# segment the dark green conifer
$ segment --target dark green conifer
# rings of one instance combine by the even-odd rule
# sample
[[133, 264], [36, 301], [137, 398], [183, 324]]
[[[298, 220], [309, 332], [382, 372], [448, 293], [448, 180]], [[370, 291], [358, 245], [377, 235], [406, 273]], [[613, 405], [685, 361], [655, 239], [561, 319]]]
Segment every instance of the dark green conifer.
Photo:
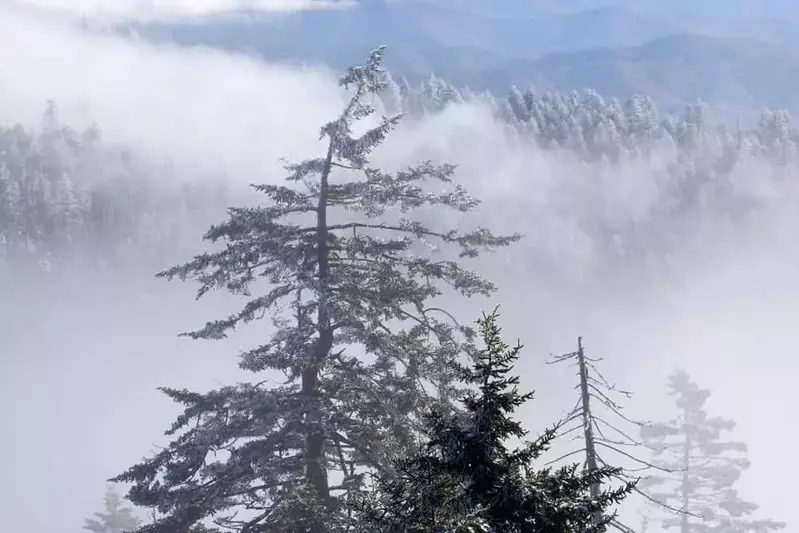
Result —
[[[577, 464], [556, 469], [536, 468], [534, 463], [549, 446], [555, 435], [556, 428], [548, 429], [536, 440], [513, 450], [508, 447], [509, 438], [522, 439], [527, 433], [512, 415], [515, 410], [533, 397], [532, 393], [521, 394], [518, 390], [519, 377], [511, 374], [522, 345], [510, 346], [501, 339], [501, 330], [495, 313], [478, 320], [480, 335], [486, 348], [475, 354], [472, 366], [461, 368], [462, 379], [476, 388], [463, 398], [464, 414], [443, 413], [433, 409], [425, 421], [429, 439], [415, 455], [398, 460], [392, 472], [376, 476], [377, 488], [376, 494], [360, 502], [357, 507], [366, 515], [366, 530], [379, 532], [426, 533], [478, 530], [496, 533], [551, 533], [604, 531], [612, 516], [611, 509], [633, 489], [633, 483], [592, 496], [590, 487], [619, 473], [618, 469], [604, 467], [591, 471], [580, 471]], [[598, 512], [604, 517], [598, 524], [594, 521]]]

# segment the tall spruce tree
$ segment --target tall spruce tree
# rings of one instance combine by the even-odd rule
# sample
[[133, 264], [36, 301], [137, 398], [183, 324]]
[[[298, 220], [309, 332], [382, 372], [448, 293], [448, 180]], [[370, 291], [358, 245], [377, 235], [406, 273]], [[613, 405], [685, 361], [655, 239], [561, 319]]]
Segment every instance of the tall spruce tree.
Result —
[[723, 439], [723, 434], [734, 429], [736, 423], [726, 418], [709, 416], [703, 406], [711, 394], [709, 390], [700, 388], [683, 372], [677, 372], [669, 378], [670, 395], [674, 397], [680, 413], [676, 418], [665, 422], [647, 425], [641, 428], [641, 437], [653, 451], [656, 465], [675, 474], [658, 474], [649, 476], [641, 482], [652, 498], [683, 511], [677, 516], [669, 516], [661, 522], [665, 529], [677, 528], [682, 533], [751, 532], [764, 533], [783, 528], [786, 524], [770, 520], [752, 519], [751, 515], [759, 508], [756, 504], [742, 500], [734, 487], [741, 474], [750, 464], [743, 454], [748, 450], [744, 442]]
[[485, 348], [476, 354], [472, 367], [461, 367], [462, 378], [476, 389], [468, 392], [463, 399], [465, 413], [443, 413], [435, 409], [426, 418], [429, 439], [418, 453], [397, 462], [392, 474], [377, 474], [377, 491], [360, 502], [358, 509], [364, 511], [364, 531], [390, 533], [427, 533], [469, 531], [489, 531], [493, 533], [529, 533], [596, 532], [605, 530], [612, 517], [608, 511], [630, 493], [635, 484], [631, 482], [615, 489], [592, 492], [592, 488], [618, 474], [620, 469], [600, 466], [592, 470], [578, 471], [578, 465], [536, 469], [533, 463], [548, 448], [556, 433], [557, 427], [546, 431], [538, 439], [515, 450], [508, 449], [508, 439], [522, 439], [527, 433], [511, 415], [520, 406], [532, 398], [532, 393], [522, 394], [517, 389], [520, 377], [510, 375], [522, 345], [512, 347], [503, 342], [496, 312], [477, 321]]
[[[248, 383], [225, 387], [205, 394], [168, 388], [162, 391], [186, 408], [167, 433], [178, 436], [164, 449], [114, 479], [134, 483], [128, 497], [138, 505], [156, 507], [163, 516], [146, 530], [162, 533], [183, 532], [190, 524], [207, 519], [245, 531], [328, 531], [346, 528], [343, 501], [362, 489], [366, 470], [383, 468], [392, 454], [415, 443], [414, 416], [436, 403], [447, 404], [460, 388], [451, 366], [471, 339], [471, 330], [456, 324], [449, 313], [432, 303], [448, 287], [467, 296], [492, 293], [494, 285], [461, 266], [457, 258], [474, 258], [480, 251], [505, 246], [519, 239], [519, 235], [497, 236], [482, 228], [469, 232], [433, 229], [405, 216], [419, 207], [469, 212], [479, 203], [451, 181], [455, 166], [424, 163], [392, 174], [371, 166], [369, 155], [398, 123], [401, 116], [386, 117], [359, 136], [353, 132], [355, 124], [375, 112], [370, 102], [386, 87], [382, 48], [373, 51], [365, 65], [349, 68], [339, 83], [352, 94], [341, 115], [320, 128], [327, 147], [322, 156], [287, 166], [288, 185], [253, 185], [268, 198], [266, 206], [229, 209], [229, 219], [206, 232], [208, 242], [228, 241], [221, 251], [205, 253], [186, 263], [158, 274], [165, 278], [195, 279], [200, 285], [198, 298], [214, 289], [224, 289], [249, 299], [241, 311], [186, 335], [194, 339], [222, 339], [237, 326], [269, 314], [275, 330], [268, 342], [241, 355], [240, 367], [255, 372], [275, 370], [287, 376], [285, 384], [274, 388]], [[428, 251], [436, 242], [454, 247], [452, 256]]]
[[124, 505], [123, 499], [118, 492], [111, 487], [106, 490], [104, 501], [104, 511], [95, 513], [93, 518], [86, 518], [83, 529], [96, 533], [126, 533], [134, 531], [140, 526], [141, 522], [133, 513], [133, 508]]

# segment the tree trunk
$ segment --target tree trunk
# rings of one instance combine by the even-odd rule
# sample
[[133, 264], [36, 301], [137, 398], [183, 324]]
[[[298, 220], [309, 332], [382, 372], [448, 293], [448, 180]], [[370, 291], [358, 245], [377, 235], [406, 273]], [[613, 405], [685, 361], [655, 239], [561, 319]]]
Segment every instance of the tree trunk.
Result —
[[688, 514], [690, 501], [690, 492], [688, 484], [689, 481], [690, 455], [692, 444], [689, 436], [687, 436], [684, 445], [683, 468], [684, 468], [681, 485], [681, 491], [683, 498], [683, 505], [680, 524], [680, 533], [690, 533], [690, 528], [689, 518]]
[[[582, 342], [582, 337], [578, 337], [578, 362], [580, 379], [582, 414], [586, 456], [586, 466], [588, 471], [596, 471], [598, 466], [592, 424], [592, 420], [590, 408], [590, 398], [588, 382], [588, 376]], [[599, 498], [601, 488], [599, 483], [593, 483], [590, 488], [590, 493], [593, 499]], [[602, 520], [602, 514], [598, 512], [594, 516], [595, 525]]]
[[333, 154], [333, 139], [331, 139], [325, 163], [320, 176], [320, 191], [317, 212], [317, 258], [319, 281], [317, 324], [318, 337], [315, 349], [302, 374], [302, 393], [305, 401], [307, 432], [306, 436], [305, 467], [306, 478], [324, 504], [329, 504], [330, 493], [325, 460], [325, 434], [322, 422], [321, 402], [319, 387], [319, 378], [320, 368], [329, 355], [333, 342], [333, 334], [328, 303], [329, 267], [327, 208], [329, 185], [329, 176]]

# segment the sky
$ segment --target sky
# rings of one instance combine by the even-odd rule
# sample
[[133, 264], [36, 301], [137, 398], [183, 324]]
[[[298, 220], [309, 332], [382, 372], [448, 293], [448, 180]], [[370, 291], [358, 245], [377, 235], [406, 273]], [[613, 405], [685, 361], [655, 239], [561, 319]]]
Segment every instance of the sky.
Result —
[[[389, 169], [428, 158], [460, 164], [458, 176], [485, 203], [478, 220], [500, 230], [527, 234], [520, 246], [481, 260], [478, 269], [499, 282], [497, 299], [457, 305], [465, 321], [499, 302], [507, 333], [527, 345], [520, 365], [524, 386], [537, 390], [538, 400], [523, 413], [532, 430], [548, 425], [572, 405], [568, 371], [544, 365], [550, 353], [572, 351], [579, 334], [592, 355], [605, 358], [605, 374], [638, 394], [628, 408], [636, 416], [655, 419], [670, 415], [665, 376], [680, 367], [714, 392], [707, 409], [738, 421], [735, 436], [749, 443], [753, 465], [742, 481], [742, 494], [760, 504], [764, 515], [793, 525], [793, 495], [787, 483], [796, 431], [791, 421], [799, 395], [792, 383], [799, 369], [792, 351], [795, 318], [799, 313], [799, 258], [792, 240], [799, 226], [794, 192], [782, 190], [757, 166], [742, 166], [737, 177], [749, 194], [770, 203], [767, 214], [731, 232], [722, 217], [709, 211], [695, 235], [699, 245], [675, 251], [670, 269], [659, 278], [634, 261], [620, 271], [603, 270], [597, 248], [580, 226], [612, 219], [633, 220], [661, 201], [657, 160], [608, 171], [517, 145], [480, 106], [460, 106], [400, 128], [374, 156]], [[242, 379], [234, 361], [237, 350], [254, 344], [263, 333], [258, 327], [249, 328], [229, 341], [200, 343], [177, 338], [176, 334], [224, 313], [239, 301], [221, 294], [195, 303], [191, 287], [159, 281], [148, 285], [152, 273], [142, 272], [129, 280], [97, 281], [87, 276], [83, 283], [28, 293], [21, 289], [0, 301], [2, 356], [0, 360], [0, 454], [7, 459], [0, 488], [0, 520], [4, 531], [34, 533], [78, 531], [84, 518], [100, 506], [105, 480], [150, 452], [176, 412], [154, 389], [162, 385], [203, 389]], [[238, 183], [278, 181], [283, 157], [294, 159], [317, 154], [319, 125], [335, 116], [343, 101], [334, 73], [321, 69], [294, 69], [206, 50], [185, 50], [102, 36], [86, 36], [56, 19], [0, 4], [0, 49], [15, 51], [0, 56], [0, 122], [35, 126], [48, 99], [57, 101], [62, 121], [79, 127], [96, 121], [109, 141], [126, 145], [154, 160], [169, 159], [179, 172], [224, 172]]]

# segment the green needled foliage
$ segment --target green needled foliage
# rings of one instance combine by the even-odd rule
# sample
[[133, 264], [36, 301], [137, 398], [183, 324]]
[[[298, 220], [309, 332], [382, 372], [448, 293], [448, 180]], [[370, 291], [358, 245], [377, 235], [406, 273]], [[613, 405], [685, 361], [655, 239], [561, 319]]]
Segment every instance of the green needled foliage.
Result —
[[[398, 461], [390, 475], [377, 475], [377, 491], [356, 506], [366, 517], [364, 531], [376, 532], [428, 533], [466, 531], [549, 533], [604, 531], [612, 516], [609, 511], [633, 490], [633, 483], [591, 496], [591, 486], [618, 474], [619, 469], [604, 467], [591, 471], [578, 471], [578, 464], [556, 469], [534, 467], [534, 463], [548, 448], [558, 428], [547, 429], [541, 437], [516, 449], [508, 449], [507, 439], [524, 437], [527, 433], [511, 414], [520, 406], [533, 398], [532, 393], [522, 394], [516, 389], [520, 379], [511, 373], [522, 346], [511, 347], [503, 341], [496, 312], [478, 321], [480, 336], [486, 347], [476, 354], [471, 368], [461, 368], [462, 379], [477, 388], [463, 397], [464, 415], [433, 410], [426, 419], [429, 440], [414, 456]], [[595, 523], [596, 512], [605, 515], [599, 523]]]

